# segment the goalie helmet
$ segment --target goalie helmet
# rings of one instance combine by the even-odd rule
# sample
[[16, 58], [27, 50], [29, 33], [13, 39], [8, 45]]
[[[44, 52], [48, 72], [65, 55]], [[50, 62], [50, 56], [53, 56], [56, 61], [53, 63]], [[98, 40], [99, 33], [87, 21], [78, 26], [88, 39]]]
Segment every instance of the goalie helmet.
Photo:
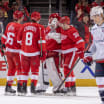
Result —
[[103, 10], [101, 6], [95, 6], [97, 7], [93, 7], [90, 12], [90, 17], [97, 15], [103, 14]]
[[38, 21], [41, 19], [40, 13], [38, 12], [33, 12], [31, 15], [31, 20]]
[[59, 21], [60, 17], [58, 13], [53, 13], [49, 16], [49, 20], [51, 18], [57, 18]]
[[17, 20], [23, 17], [23, 12], [21, 11], [16, 10], [13, 14], [13, 19], [16, 19]]
[[68, 24], [70, 24], [70, 18], [68, 16], [65, 16], [61, 17], [61, 18], [59, 22], [63, 24], [63, 23]]

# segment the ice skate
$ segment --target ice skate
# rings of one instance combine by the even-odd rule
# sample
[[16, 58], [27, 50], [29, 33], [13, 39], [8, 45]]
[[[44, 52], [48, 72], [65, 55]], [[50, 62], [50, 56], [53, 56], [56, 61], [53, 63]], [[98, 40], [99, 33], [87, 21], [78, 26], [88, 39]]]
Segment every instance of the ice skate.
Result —
[[76, 96], [76, 86], [72, 86], [71, 88], [72, 96]]
[[18, 84], [17, 82], [17, 90], [18, 96], [21, 96], [22, 94], [22, 87], [19, 82]]
[[67, 93], [65, 89], [64, 88], [60, 90], [53, 91], [54, 95], [56, 95], [63, 96]]
[[68, 96], [76, 96], [76, 88], [77, 87], [74, 86], [66, 88], [66, 92], [67, 91], [65, 95]]
[[39, 95], [43, 93], [45, 91], [43, 90], [36, 90], [36, 86], [35, 88], [34, 83], [31, 83], [31, 87], [30, 90], [32, 95], [39, 94]]
[[24, 82], [21, 89], [21, 96], [26, 96], [27, 92], [27, 83]]
[[7, 83], [5, 90], [5, 95], [12, 95], [10, 96], [16, 95], [16, 90], [12, 89], [10, 85], [9, 87]]

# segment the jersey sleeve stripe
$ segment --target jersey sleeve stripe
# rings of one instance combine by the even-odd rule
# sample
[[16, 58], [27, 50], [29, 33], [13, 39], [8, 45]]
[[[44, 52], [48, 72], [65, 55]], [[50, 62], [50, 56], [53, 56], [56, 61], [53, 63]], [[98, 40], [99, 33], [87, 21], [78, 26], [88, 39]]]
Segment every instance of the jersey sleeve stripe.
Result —
[[77, 45], [78, 44], [82, 42], [84, 42], [84, 40], [80, 39], [82, 40], [77, 41]]
[[4, 35], [1, 36], [5, 39], [6, 39], [8, 38]]

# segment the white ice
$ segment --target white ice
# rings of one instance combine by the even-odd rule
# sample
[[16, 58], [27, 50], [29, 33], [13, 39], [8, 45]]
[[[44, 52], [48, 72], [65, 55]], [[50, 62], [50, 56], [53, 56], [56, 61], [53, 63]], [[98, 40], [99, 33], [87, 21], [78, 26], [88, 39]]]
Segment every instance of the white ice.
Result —
[[[101, 104], [101, 102], [99, 96], [97, 87], [77, 87], [77, 94], [76, 98], [75, 96], [50, 96], [40, 95], [30, 96], [29, 97], [30, 93], [28, 93], [28, 96], [20, 97], [22, 96], [5, 96], [4, 93], [4, 87], [1, 87], [0, 85], [0, 104]], [[48, 92], [52, 92], [50, 91], [51, 87], [50, 89], [49, 87]], [[29, 88], [28, 89], [29, 91]]]

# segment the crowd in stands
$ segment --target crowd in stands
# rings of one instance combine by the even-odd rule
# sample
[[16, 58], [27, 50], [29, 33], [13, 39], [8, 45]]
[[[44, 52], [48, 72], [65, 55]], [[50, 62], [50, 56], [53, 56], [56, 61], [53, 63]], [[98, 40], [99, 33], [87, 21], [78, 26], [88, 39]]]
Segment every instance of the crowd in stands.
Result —
[[[21, 10], [24, 14], [24, 19], [23, 23], [30, 21], [29, 20], [29, 13], [27, 9], [23, 4], [23, 1], [21, 0], [10, 1], [10, 0], [9, 1], [7, 0], [4, 2], [4, 0], [0, 0], [0, 22], [4, 23], [3, 24], [4, 30], [5, 30], [6, 25], [13, 20], [13, 12], [17, 10]], [[2, 32], [1, 30], [0, 33]]]
[[[74, 11], [71, 19], [71, 23], [74, 24], [77, 29], [76, 25], [77, 26], [79, 26], [77, 27], [83, 28], [83, 27], [80, 27], [81, 26], [80, 24], [83, 23], [84, 27], [84, 28], [84, 29], [80, 29], [84, 31], [81, 31], [82, 33], [89, 34], [90, 37], [89, 26], [90, 26], [92, 22], [90, 22], [90, 15], [89, 17], [90, 10], [92, 7], [100, 5], [101, 6], [104, 8], [104, 4], [103, 0], [73, 0], [75, 1], [71, 0], [66, 0], [67, 4], [66, 2], [67, 6], [66, 4], [66, 10], [73, 11]], [[17, 10], [21, 10], [24, 14], [24, 19], [23, 23], [28, 22], [29, 20], [29, 12], [28, 12], [29, 10], [25, 7], [24, 2], [23, 0], [0, 0], [0, 24], [3, 24], [4, 29], [2, 31], [1, 27], [3, 26], [0, 26], [0, 33], [3, 33], [7, 24], [13, 20], [13, 12]], [[87, 39], [88, 35], [87, 34], [87, 37], [85, 37], [84, 37], [86, 41], [87, 44], [89, 42], [88, 37]], [[71, 13], [70, 11], [69, 13]], [[77, 3], [74, 3], [75, 2]], [[57, 6], [56, 7], [57, 9]]]

